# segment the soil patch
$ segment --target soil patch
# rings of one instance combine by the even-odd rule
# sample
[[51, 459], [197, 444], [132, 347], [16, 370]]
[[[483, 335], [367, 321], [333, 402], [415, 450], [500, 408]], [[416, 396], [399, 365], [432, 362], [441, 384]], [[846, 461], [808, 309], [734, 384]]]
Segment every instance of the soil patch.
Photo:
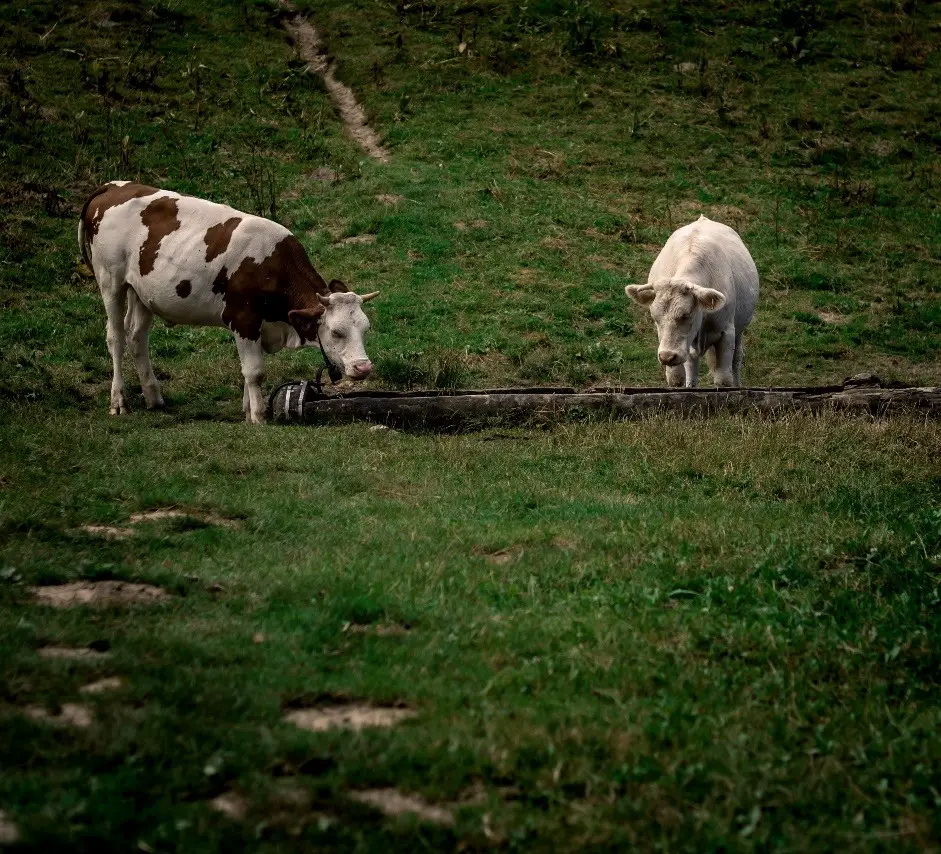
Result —
[[100, 694], [119, 689], [125, 686], [125, 682], [119, 677], [106, 677], [79, 688], [82, 694]]
[[821, 320], [828, 324], [839, 325], [845, 325], [850, 322], [851, 318], [842, 314], [831, 312], [821, 311], [817, 313]]
[[35, 587], [30, 589], [37, 602], [59, 608], [73, 607], [78, 605], [147, 604], [170, 600], [170, 596], [166, 591], [153, 585], [113, 581], [80, 581], [59, 585]]
[[134, 532], [131, 528], [102, 525], [89, 525], [81, 526], [80, 530], [85, 533], [95, 536], [100, 536], [108, 539], [119, 540], [133, 536]]
[[343, 633], [360, 634], [372, 634], [383, 637], [392, 636], [403, 636], [409, 633], [411, 627], [407, 624], [390, 623], [368, 624], [346, 623], [343, 628]]
[[404, 197], [400, 195], [388, 194], [378, 194], [375, 198], [383, 204], [392, 205], [402, 202]]
[[515, 545], [495, 550], [491, 550], [478, 546], [473, 549], [474, 554], [482, 557], [488, 562], [493, 564], [500, 565], [508, 563], [522, 551], [521, 546]]
[[363, 235], [358, 235], [345, 238], [333, 244], [333, 248], [338, 248], [351, 245], [362, 245], [375, 243], [377, 238], [375, 234], [365, 234]]
[[57, 646], [46, 646], [38, 649], [37, 653], [40, 657], [50, 659], [85, 660], [105, 658], [109, 653], [106, 651], [101, 651], [87, 647], [76, 648]]
[[416, 711], [402, 707], [375, 706], [368, 703], [350, 702], [304, 708], [291, 709], [285, 713], [284, 720], [308, 731], [319, 732], [335, 729], [344, 729], [358, 732], [364, 729], [390, 727], [402, 721], [416, 716]]
[[[368, 155], [383, 163], [388, 163], [390, 159], [388, 152], [381, 144], [378, 136], [368, 124], [365, 112], [354, 96], [352, 90], [335, 78], [335, 70], [316, 30], [302, 14], [298, 13], [284, 20], [284, 26], [293, 39], [302, 59], [308, 63], [308, 67], [320, 76], [341, 118], [348, 133]], [[292, 4], [285, 0], [281, 0], [282, 8], [291, 12], [297, 12]]]
[[26, 715], [34, 720], [43, 722], [58, 726], [67, 726], [79, 728], [88, 728], [92, 722], [91, 712], [86, 705], [74, 703], [66, 703], [61, 706], [59, 714], [54, 714], [39, 706], [33, 706], [25, 707], [23, 711]]
[[8, 818], [3, 810], [0, 810], [0, 845], [11, 845], [17, 843], [20, 838], [19, 830], [15, 824]]
[[349, 793], [352, 799], [376, 808], [385, 815], [394, 817], [406, 814], [413, 814], [423, 821], [440, 825], [451, 826], [454, 820], [450, 810], [433, 804], [416, 795], [403, 793], [393, 788], [383, 788], [381, 789], [364, 790]]
[[208, 802], [209, 807], [215, 811], [220, 813], [233, 820], [240, 821], [244, 819], [248, 811], [248, 802], [243, 796], [233, 791], [227, 791], [219, 795]]
[[189, 519], [208, 524], [231, 528], [237, 527], [241, 524], [240, 520], [223, 517], [209, 512], [199, 511], [190, 511], [173, 508], [157, 508], [152, 510], [133, 513], [129, 518], [130, 524], [159, 521], [170, 519]]

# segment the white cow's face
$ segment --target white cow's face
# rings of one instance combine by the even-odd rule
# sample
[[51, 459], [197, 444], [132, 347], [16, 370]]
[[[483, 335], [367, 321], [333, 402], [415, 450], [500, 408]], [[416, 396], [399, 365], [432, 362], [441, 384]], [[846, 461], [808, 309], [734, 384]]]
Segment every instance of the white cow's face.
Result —
[[355, 380], [362, 380], [368, 377], [372, 369], [372, 364], [365, 351], [363, 342], [364, 336], [370, 327], [370, 322], [361, 307], [366, 298], [374, 298], [371, 294], [364, 297], [351, 293], [334, 293], [321, 298], [326, 310], [319, 323], [320, 342], [329, 361], [343, 371], [346, 377]]
[[676, 367], [699, 355], [695, 349], [695, 341], [701, 327], [703, 314], [718, 310], [725, 302], [725, 296], [719, 291], [701, 286], [689, 281], [675, 279], [660, 281], [642, 286], [632, 285], [625, 289], [628, 296], [640, 304], [647, 305], [658, 332], [658, 359], [664, 367]]
[[303, 344], [309, 346], [322, 346], [328, 362], [339, 369], [345, 377], [354, 380], [365, 380], [372, 372], [372, 364], [365, 351], [363, 339], [370, 327], [370, 323], [362, 308], [364, 303], [378, 296], [378, 292], [361, 296], [345, 290], [340, 291], [337, 282], [331, 282], [331, 294], [318, 295], [319, 305], [316, 309], [297, 310], [289, 312], [289, 320], [301, 337]]

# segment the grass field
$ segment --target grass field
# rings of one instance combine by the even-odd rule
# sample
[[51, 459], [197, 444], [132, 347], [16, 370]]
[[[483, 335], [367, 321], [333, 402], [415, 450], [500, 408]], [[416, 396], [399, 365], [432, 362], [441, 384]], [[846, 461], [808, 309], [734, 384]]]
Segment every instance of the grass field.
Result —
[[[273, 216], [299, 234], [321, 273], [384, 295], [370, 306], [375, 383], [392, 387], [564, 383], [658, 384], [652, 325], [624, 298], [623, 284], [642, 280], [669, 231], [702, 212], [739, 228], [760, 269], [763, 296], [746, 340], [748, 385], [830, 383], [863, 369], [913, 384], [939, 384], [940, 6], [893, 2], [641, 3], [304, 3], [391, 153], [391, 164], [372, 163], [346, 138], [321, 85], [302, 70], [271, 2], [13, 2], [0, 6], [0, 419], [0, 844], [15, 825], [23, 849], [116, 851], [585, 849], [934, 851], [941, 847], [941, 426], [928, 420], [806, 417], [575, 423], [450, 435], [345, 428], [251, 428], [241, 423], [239, 362], [226, 332], [156, 326], [151, 349], [170, 409], [109, 419], [103, 307], [73, 242], [77, 213], [90, 189], [111, 177], [135, 178]], [[170, 595], [156, 604], [56, 609], [33, 602], [30, 587], [86, 579], [149, 582]], [[298, 707], [346, 708], [351, 700], [415, 713], [394, 727], [308, 733], [283, 719]], [[448, 812], [390, 817], [361, 800], [364, 793], [394, 789]], [[269, 358], [267, 385], [315, 372], [311, 352]], [[84, 728], [41, 719], [79, 706], [91, 719]], [[41, 650], [89, 647], [105, 655], [55, 660]], [[135, 522], [133, 514], [162, 507], [183, 515]], [[239, 805], [233, 818], [210, 806], [223, 793]], [[90, 695], [81, 688], [117, 676], [119, 685]], [[85, 526], [124, 529], [119, 540]]]

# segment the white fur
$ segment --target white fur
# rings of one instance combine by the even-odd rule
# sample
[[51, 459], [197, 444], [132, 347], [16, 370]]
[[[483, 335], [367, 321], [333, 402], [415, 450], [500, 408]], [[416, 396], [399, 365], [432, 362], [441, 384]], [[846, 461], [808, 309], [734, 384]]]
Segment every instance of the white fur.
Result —
[[629, 297], [648, 307], [658, 330], [658, 357], [665, 368], [668, 385], [695, 387], [698, 381], [699, 359], [705, 353], [716, 386], [740, 386], [743, 357], [742, 333], [752, 319], [759, 293], [758, 273], [753, 260], [738, 234], [730, 227], [701, 216], [698, 220], [675, 231], [670, 237], [652, 265], [646, 286], [631, 285], [625, 289]]

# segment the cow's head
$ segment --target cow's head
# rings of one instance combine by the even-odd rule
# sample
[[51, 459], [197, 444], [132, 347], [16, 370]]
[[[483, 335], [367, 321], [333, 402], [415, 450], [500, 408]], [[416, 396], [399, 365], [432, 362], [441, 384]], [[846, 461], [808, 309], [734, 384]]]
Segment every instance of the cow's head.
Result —
[[316, 346], [319, 342], [329, 363], [339, 369], [345, 377], [354, 380], [365, 380], [372, 372], [372, 364], [364, 349], [363, 339], [371, 324], [362, 309], [362, 304], [378, 296], [378, 291], [360, 296], [349, 291], [345, 284], [334, 279], [329, 286], [330, 294], [317, 294], [318, 304], [311, 308], [293, 310], [288, 313], [288, 320], [300, 336], [303, 344]]
[[658, 359], [665, 368], [681, 366], [690, 358], [699, 355], [695, 350], [695, 341], [700, 330], [704, 313], [716, 311], [724, 305], [726, 297], [716, 289], [703, 287], [685, 279], [665, 279], [643, 285], [630, 285], [625, 288], [628, 297], [642, 305], [648, 306], [658, 332]]

